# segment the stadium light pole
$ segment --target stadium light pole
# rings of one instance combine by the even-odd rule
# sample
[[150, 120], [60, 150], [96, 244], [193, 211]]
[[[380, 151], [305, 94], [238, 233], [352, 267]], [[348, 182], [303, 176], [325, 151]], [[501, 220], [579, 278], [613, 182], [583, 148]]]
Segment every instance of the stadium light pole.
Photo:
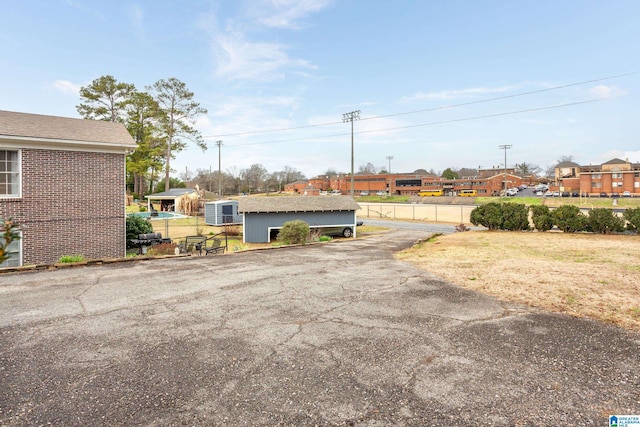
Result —
[[361, 112], [360, 110], [356, 110], [343, 114], [343, 123], [351, 122], [351, 172], [350, 193], [353, 198], [354, 196], [354, 129], [353, 124], [354, 120], [359, 120]]
[[221, 163], [221, 152], [222, 140], [219, 140], [214, 143], [218, 146], [219, 156], [219, 170], [218, 168], [219, 176], [219, 184], [218, 188], [219, 192], [218, 193], [219, 197], [222, 197], [222, 184]]
[[506, 196], [507, 184], [507, 150], [513, 147], [511, 146], [513, 145], [499, 145], [499, 147], [497, 148], [504, 150], [504, 188], [505, 194]]
[[391, 160], [394, 159], [394, 156], [386, 156], [386, 158], [388, 161], [388, 173], [391, 174]]

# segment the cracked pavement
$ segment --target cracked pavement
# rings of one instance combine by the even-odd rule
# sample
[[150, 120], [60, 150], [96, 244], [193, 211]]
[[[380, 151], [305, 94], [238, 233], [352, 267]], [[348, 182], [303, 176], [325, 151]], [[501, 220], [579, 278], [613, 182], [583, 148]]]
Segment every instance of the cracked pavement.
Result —
[[640, 414], [640, 335], [595, 322], [543, 312], [458, 288], [393, 257], [393, 253], [428, 235], [425, 231], [395, 230], [385, 235], [313, 245], [227, 255], [164, 259], [38, 272], [0, 275], [0, 425], [13, 426], [50, 424], [73, 426], [99, 425], [342, 426], [452, 426], [607, 425], [609, 414]]

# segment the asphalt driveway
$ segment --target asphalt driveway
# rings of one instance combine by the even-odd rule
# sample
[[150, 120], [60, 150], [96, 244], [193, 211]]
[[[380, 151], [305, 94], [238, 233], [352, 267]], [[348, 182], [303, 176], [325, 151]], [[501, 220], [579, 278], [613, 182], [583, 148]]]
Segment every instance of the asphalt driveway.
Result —
[[102, 425], [337, 426], [451, 426], [608, 425], [608, 414], [640, 414], [640, 336], [598, 323], [540, 312], [457, 288], [394, 258], [392, 254], [424, 236], [413, 230], [394, 230], [384, 236], [308, 246], [231, 255], [144, 261], [43, 272], [0, 275], [0, 425], [12, 426], [52, 424], [70, 426]]

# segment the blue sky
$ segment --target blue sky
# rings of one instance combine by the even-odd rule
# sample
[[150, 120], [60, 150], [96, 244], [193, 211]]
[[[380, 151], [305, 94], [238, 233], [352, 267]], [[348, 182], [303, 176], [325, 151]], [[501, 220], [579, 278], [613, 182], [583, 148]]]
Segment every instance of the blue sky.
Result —
[[355, 122], [355, 168], [370, 162], [378, 167], [388, 167], [387, 156], [392, 156], [391, 172], [502, 165], [505, 155], [498, 145], [513, 145], [507, 153], [507, 164], [528, 162], [545, 168], [568, 154], [581, 164], [596, 164], [618, 157], [640, 163], [639, 99], [640, 83], [640, 2], [636, 0], [590, 1], [480, 1], [284, 0], [168, 1], [0, 0], [4, 23], [0, 28], [0, 109], [77, 118], [78, 89], [107, 73], [140, 89], [160, 79], [175, 77], [185, 82], [208, 113], [196, 123], [211, 148], [204, 153], [193, 145], [177, 155], [171, 166], [177, 173], [218, 167], [218, 152], [214, 141], [223, 139], [222, 170], [239, 170], [261, 162], [271, 173], [289, 165], [311, 177], [330, 169], [350, 171], [350, 126], [342, 121], [343, 113], [360, 109], [361, 120]]

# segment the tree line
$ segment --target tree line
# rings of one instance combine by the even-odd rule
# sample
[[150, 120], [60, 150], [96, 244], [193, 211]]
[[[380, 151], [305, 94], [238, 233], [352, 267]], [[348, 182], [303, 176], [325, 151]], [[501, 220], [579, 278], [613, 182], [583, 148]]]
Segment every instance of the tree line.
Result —
[[[191, 173], [187, 170], [178, 178], [171, 178], [171, 160], [191, 142], [204, 150], [208, 148], [195, 124], [198, 117], [207, 114], [207, 110], [194, 100], [194, 93], [187, 88], [186, 84], [175, 78], [162, 79], [140, 91], [132, 84], [119, 81], [110, 74], [98, 78], [80, 89], [80, 104], [76, 106], [78, 113], [85, 119], [110, 121], [124, 124], [138, 146], [136, 151], [127, 156], [127, 189], [139, 196], [155, 191], [164, 191], [175, 188], [198, 185], [201, 189], [215, 192], [221, 187], [223, 194], [265, 191], [282, 191], [284, 185], [299, 180], [306, 180], [304, 174], [292, 167], [286, 165], [283, 170], [269, 173], [263, 165], [255, 164], [246, 169], [230, 168], [223, 172], [199, 169]], [[164, 181], [160, 180], [164, 171]]]
[[204, 151], [207, 147], [200, 133], [194, 126], [198, 117], [207, 113], [206, 109], [193, 99], [195, 95], [177, 78], [161, 79], [141, 91], [132, 84], [117, 81], [113, 76], [107, 75], [98, 78], [80, 89], [81, 103], [75, 107], [84, 119], [100, 120], [123, 123], [139, 147], [127, 157], [127, 184], [135, 194], [146, 194], [164, 171], [164, 189], [169, 190], [171, 186], [170, 176], [171, 168], [170, 164], [176, 153], [182, 151], [190, 140]]

